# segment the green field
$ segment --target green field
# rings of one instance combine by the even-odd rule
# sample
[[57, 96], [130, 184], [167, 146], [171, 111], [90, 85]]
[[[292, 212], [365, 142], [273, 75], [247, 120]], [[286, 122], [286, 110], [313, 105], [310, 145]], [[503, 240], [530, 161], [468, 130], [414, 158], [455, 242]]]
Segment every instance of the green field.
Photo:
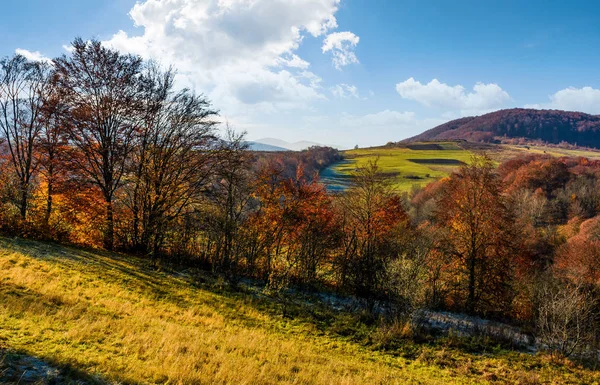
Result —
[[432, 143], [415, 144], [402, 147], [384, 147], [350, 150], [344, 152], [344, 161], [334, 164], [322, 173], [322, 180], [334, 189], [343, 189], [350, 181], [350, 177], [355, 170], [371, 161], [376, 161], [381, 170], [392, 178], [394, 186], [400, 191], [409, 191], [413, 185], [423, 186], [442, 177], [446, 176], [462, 164], [468, 163], [473, 155], [473, 151], [462, 148], [459, 144], [452, 142], [438, 142]]
[[448, 175], [462, 164], [468, 163], [475, 154], [487, 153], [497, 163], [519, 156], [529, 154], [547, 154], [555, 156], [584, 157], [592, 159], [600, 159], [600, 151], [575, 150], [538, 146], [494, 145], [481, 145], [464, 142], [427, 142], [402, 145], [394, 147], [389, 146], [350, 150], [344, 152], [344, 160], [333, 165], [322, 171], [321, 178], [331, 191], [337, 191], [344, 190], [350, 184], [352, 175], [357, 168], [362, 167], [370, 161], [376, 161], [382, 172], [390, 176], [396, 189], [401, 192], [408, 191], [414, 186], [423, 186]]
[[[82, 380], [86, 383], [135, 384], [369, 384], [556, 384], [599, 383], [598, 373], [564, 361], [554, 361], [547, 356], [508, 351], [487, 342], [483, 345], [454, 338], [418, 344], [402, 337], [403, 329], [363, 323], [360, 314], [337, 312], [301, 297], [289, 299], [287, 315], [282, 317], [281, 304], [260, 292], [239, 288], [234, 290], [216, 277], [197, 271], [178, 272], [150, 269], [148, 261], [118, 254], [84, 250], [25, 240], [0, 238], [0, 383], [71, 383]], [[59, 371], [59, 379], [35, 378], [41, 362]]]

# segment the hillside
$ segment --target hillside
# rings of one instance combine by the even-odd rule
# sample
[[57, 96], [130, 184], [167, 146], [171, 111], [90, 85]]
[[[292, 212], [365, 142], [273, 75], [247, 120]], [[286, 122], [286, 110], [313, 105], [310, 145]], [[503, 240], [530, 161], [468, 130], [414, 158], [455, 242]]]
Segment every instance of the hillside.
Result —
[[468, 162], [473, 154], [472, 150], [461, 143], [449, 142], [440, 142], [436, 143], [412, 144], [349, 150], [344, 152], [344, 161], [335, 163], [321, 172], [321, 179], [328, 187], [330, 191], [342, 191], [347, 188], [352, 179], [352, 175], [355, 169], [366, 166], [368, 162], [376, 161], [382, 172], [390, 178], [395, 188], [399, 191], [409, 191], [414, 185], [423, 186], [447, 175], [461, 165]]
[[346, 189], [350, 184], [354, 172], [357, 168], [365, 166], [369, 161], [377, 161], [381, 171], [389, 177], [397, 191], [407, 192], [416, 186], [423, 187], [432, 182], [447, 176], [463, 164], [468, 163], [473, 155], [485, 152], [498, 164], [510, 159], [526, 155], [549, 155], [557, 157], [583, 157], [593, 160], [600, 160], [600, 151], [591, 149], [577, 149], [536, 145], [514, 145], [466, 142], [458, 141], [436, 141], [401, 143], [397, 143], [379, 147], [349, 150], [343, 152], [344, 159], [329, 166], [320, 172], [321, 179], [327, 186], [330, 191], [338, 192]]
[[147, 261], [117, 254], [89, 251], [18, 239], [0, 238], [0, 382], [15, 383], [21, 378], [21, 383], [118, 383], [315, 384], [342, 383], [346, 384], [405, 383], [437, 384], [498, 383], [590, 383], [598, 380], [597, 374], [578, 367], [552, 363], [542, 356], [513, 352], [495, 348], [485, 354], [473, 353], [471, 344], [464, 349], [453, 339], [437, 344], [416, 344], [393, 339], [394, 331], [378, 331], [360, 320], [360, 315], [333, 311], [314, 305], [308, 308], [305, 299], [289, 306], [287, 317], [281, 317], [281, 305], [258, 291], [228, 289], [221, 280], [206, 274], [158, 271], [147, 268]]
[[475, 117], [467, 117], [451, 121], [431, 129], [404, 142], [447, 140], [465, 140], [477, 142], [490, 142], [500, 138], [523, 138], [555, 144], [563, 142], [584, 147], [600, 148], [600, 116], [590, 115], [585, 113], [554, 110], [521, 109], [517, 108], [498, 111]]
[[341, 147], [333, 144], [327, 144], [319, 143], [311, 141], [307, 141], [289, 142], [279, 139], [275, 138], [261, 138], [252, 142], [258, 144], [263, 144], [268, 146], [272, 146], [289, 150], [294, 151], [302, 151], [314, 146], [319, 147], [326, 147], [339, 148]]

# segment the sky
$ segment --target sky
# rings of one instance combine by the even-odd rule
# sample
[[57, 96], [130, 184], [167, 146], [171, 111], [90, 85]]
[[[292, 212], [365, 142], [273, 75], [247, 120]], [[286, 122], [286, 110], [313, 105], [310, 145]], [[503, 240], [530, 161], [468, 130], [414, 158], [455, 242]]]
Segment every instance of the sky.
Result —
[[444, 122], [464, 116], [478, 115], [504, 108], [522, 107], [573, 110], [600, 115], [600, 1], [429, 0], [97, 0], [7, 1], [0, 16], [1, 57], [19, 53], [35, 60], [46, 60], [65, 54], [74, 37], [99, 39], [112, 48], [154, 60], [177, 69], [177, 86], [190, 88], [207, 96], [220, 112], [222, 121], [239, 131], [246, 131], [249, 140], [271, 137], [293, 142], [304, 140], [345, 147], [378, 145], [410, 137]]

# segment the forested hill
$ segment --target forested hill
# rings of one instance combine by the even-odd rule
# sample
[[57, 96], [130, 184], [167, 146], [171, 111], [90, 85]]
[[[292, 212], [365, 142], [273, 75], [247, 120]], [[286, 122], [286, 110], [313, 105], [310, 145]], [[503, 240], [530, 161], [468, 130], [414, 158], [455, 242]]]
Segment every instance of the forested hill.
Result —
[[553, 110], [519, 109], [519, 108], [498, 111], [475, 117], [468, 117], [454, 120], [438, 126], [412, 138], [407, 139], [406, 142], [457, 139], [480, 142], [490, 142], [499, 138], [524, 138], [556, 144], [563, 142], [584, 147], [600, 148], [600, 116], [576, 112]]

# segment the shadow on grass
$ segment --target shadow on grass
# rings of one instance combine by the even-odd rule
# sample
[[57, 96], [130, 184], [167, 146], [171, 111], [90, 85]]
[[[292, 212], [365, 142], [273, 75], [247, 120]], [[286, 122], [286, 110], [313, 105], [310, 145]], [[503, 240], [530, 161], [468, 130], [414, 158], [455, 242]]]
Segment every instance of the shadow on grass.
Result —
[[[228, 320], [251, 328], [263, 326], [263, 320], [249, 315], [243, 310], [245, 306], [258, 309], [257, 303], [245, 293], [220, 290], [219, 278], [205, 272], [200, 272], [205, 283], [198, 285], [197, 273], [183, 275], [179, 272], [166, 270], [158, 271], [150, 266], [149, 261], [142, 258], [98, 250], [87, 250], [18, 238], [12, 239], [0, 238], [0, 248], [10, 250], [34, 258], [65, 267], [71, 270], [81, 270], [82, 266], [86, 269], [86, 273], [94, 276], [98, 280], [116, 285], [124, 292], [134, 293], [140, 297], [176, 306], [180, 309], [187, 309], [193, 306], [205, 305]], [[46, 308], [37, 311], [53, 313], [60, 305], [74, 306], [78, 303], [61, 304], [53, 297], [43, 295], [28, 288], [7, 285], [3, 283], [4, 289], [0, 288], [0, 294], [22, 297], [25, 304], [35, 301], [39, 304], [47, 304]], [[108, 314], [118, 319], [119, 314]], [[85, 307], [84, 311], [90, 311], [90, 307]], [[107, 315], [104, 308], [102, 315]], [[260, 308], [265, 311], [268, 306]]]
[[31, 384], [42, 385], [65, 384], [79, 384], [83, 385], [94, 384], [108, 384], [109, 382], [102, 379], [99, 376], [90, 374], [71, 365], [54, 362], [50, 360], [41, 359], [30, 355], [24, 351], [18, 351], [0, 348], [0, 384]]
[[[81, 269], [82, 265], [100, 280], [118, 285], [127, 291], [136, 292], [141, 296], [172, 304], [182, 309], [197, 305], [205, 305], [229, 321], [249, 328], [264, 327], [284, 334], [309, 331], [313, 335], [326, 335], [369, 348], [412, 359], [417, 356], [423, 342], [432, 343], [434, 338], [420, 338], [420, 345], [408, 338], [398, 338], [386, 331], [381, 335], [381, 321], [364, 311], [335, 310], [310, 295], [299, 292], [289, 295], [273, 297], [263, 294], [260, 283], [255, 282], [240, 286], [230, 286], [216, 276], [200, 270], [196, 270], [184, 277], [165, 271], [157, 271], [149, 267], [149, 261], [137, 257], [97, 250], [87, 250], [21, 239], [8, 240], [0, 238], [0, 246], [29, 256], [65, 266], [70, 269]], [[52, 298], [16, 287], [6, 288], [2, 291], [11, 290], [10, 295], [25, 296], [25, 302], [35, 300], [46, 307], [37, 311], [53, 312], [53, 307], [77, 305], [58, 303]], [[467, 353], [473, 353], [473, 347], [460, 348], [461, 344], [456, 344], [457, 348]], [[263, 318], [256, 316], [256, 312], [269, 317], [271, 322], [265, 323]], [[112, 314], [114, 318], [120, 315]]]
[[[310, 296], [298, 293], [283, 299], [262, 294], [259, 283], [238, 287], [229, 286], [222, 280], [206, 272], [196, 271], [186, 274], [179, 272], [157, 271], [149, 267], [149, 261], [139, 258], [101, 251], [84, 250], [19, 239], [11, 240], [0, 238], [0, 247], [65, 266], [71, 269], [80, 269], [85, 265], [87, 272], [98, 279], [113, 283], [128, 291], [137, 291], [142, 295], [159, 301], [173, 304], [182, 309], [200, 305], [207, 306], [230, 322], [250, 328], [265, 328], [280, 334], [297, 333], [311, 338], [322, 335], [332, 339], [339, 339], [372, 350], [395, 356], [401, 356], [409, 360], [417, 360], [440, 349], [451, 349], [457, 353], [457, 366], [465, 359], [483, 359], [491, 353], [497, 358], [506, 357], [510, 360], [515, 353], [501, 349], [492, 349], [483, 341], [465, 339], [451, 340], [429, 336], [420, 336], [418, 341], [380, 323], [366, 312], [357, 311], [335, 310]], [[23, 301], [40, 300], [50, 311], [53, 306], [74, 305], [57, 303], [53, 298], [46, 298], [39, 293], [25, 292], [25, 288], [14, 286], [3, 290], [2, 295], [21, 296]]]

